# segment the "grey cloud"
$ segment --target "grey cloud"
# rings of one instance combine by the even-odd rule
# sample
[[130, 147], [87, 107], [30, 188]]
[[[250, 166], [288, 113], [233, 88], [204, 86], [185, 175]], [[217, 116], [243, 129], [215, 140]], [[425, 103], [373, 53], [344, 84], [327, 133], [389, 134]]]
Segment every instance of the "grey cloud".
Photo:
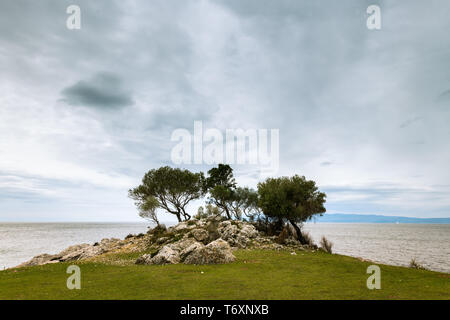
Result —
[[101, 73], [88, 80], [82, 80], [73, 85], [62, 90], [62, 94], [64, 97], [64, 101], [71, 105], [84, 106], [106, 109], [113, 109], [130, 105], [134, 103], [129, 92], [124, 89], [121, 79], [116, 75], [108, 73]]
[[423, 118], [418, 116], [413, 118], [412, 118], [405, 121], [401, 123], [400, 128], [405, 128], [418, 121], [422, 119]]
[[446, 102], [450, 101], [450, 90], [447, 90], [443, 92], [438, 96], [438, 101], [448, 101]]
[[[144, 171], [170, 162], [171, 130], [184, 127], [192, 132], [193, 120], [202, 120], [205, 127], [280, 129], [280, 175], [299, 173], [317, 180], [319, 185], [332, 185], [343, 181], [368, 187], [357, 191], [328, 190], [333, 194], [356, 193], [379, 194], [356, 204], [352, 201], [328, 202], [330, 209], [387, 212], [396, 212], [396, 206], [388, 208], [379, 205], [385, 195], [394, 194], [402, 199], [413, 192], [402, 190], [413, 174], [421, 174], [412, 182], [421, 190], [426, 190], [428, 184], [441, 184], [449, 179], [447, 167], [450, 160], [448, 132], [450, 91], [448, 49], [450, 45], [447, 0], [437, 0], [397, 3], [381, 0], [377, 2], [382, 7], [382, 29], [372, 33], [365, 27], [366, 9], [371, 0], [317, 1], [268, 0], [152, 1], [76, 1], [82, 11], [82, 30], [72, 31], [65, 29], [66, 8], [72, 1], [0, 1], [0, 82], [5, 89], [5, 115], [16, 114], [15, 129], [0, 131], [15, 145], [21, 145], [20, 138], [29, 127], [34, 145], [39, 144], [45, 152], [40, 159], [45, 166], [45, 157], [53, 157], [101, 172], [121, 173], [139, 180]], [[372, 187], [369, 181], [403, 181], [383, 193], [383, 186]], [[236, 166], [236, 175], [257, 181], [257, 175]], [[32, 113], [36, 106], [49, 111], [46, 115]], [[125, 192], [120, 200], [134, 211]], [[61, 108], [57, 101], [61, 98], [73, 107]], [[64, 190], [56, 181], [50, 181], [48, 186]], [[83, 196], [95, 198], [98, 187]], [[48, 114], [53, 114], [58, 121], [47, 121]], [[23, 118], [31, 113], [34, 119]], [[424, 199], [424, 205], [433, 203]]]

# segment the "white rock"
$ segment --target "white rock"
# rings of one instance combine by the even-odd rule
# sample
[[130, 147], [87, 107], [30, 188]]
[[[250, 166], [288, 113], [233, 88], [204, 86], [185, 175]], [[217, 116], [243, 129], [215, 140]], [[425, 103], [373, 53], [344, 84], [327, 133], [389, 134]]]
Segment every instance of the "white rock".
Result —
[[225, 241], [221, 239], [217, 239], [206, 246], [202, 247], [188, 255], [184, 262], [186, 264], [215, 264], [228, 263], [234, 261], [235, 257], [232, 252], [229, 244]]
[[148, 260], [146, 259], [144, 260], [148, 263], [145, 264], [155, 264], [159, 265], [166, 264], [175, 264], [180, 262], [180, 258], [179, 253], [168, 246], [164, 246], [156, 255]]

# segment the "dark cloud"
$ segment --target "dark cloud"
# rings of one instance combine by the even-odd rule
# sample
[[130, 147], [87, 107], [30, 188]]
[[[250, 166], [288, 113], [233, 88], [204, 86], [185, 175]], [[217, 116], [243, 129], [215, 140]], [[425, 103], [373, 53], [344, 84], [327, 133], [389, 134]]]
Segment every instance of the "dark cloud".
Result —
[[116, 75], [108, 73], [102, 73], [95, 75], [92, 79], [86, 80], [82, 80], [73, 85], [62, 90], [62, 94], [64, 97], [64, 101], [71, 105], [83, 106], [104, 109], [114, 109], [131, 105], [134, 103], [129, 92], [124, 89], [120, 78]]
[[416, 117], [409, 119], [401, 123], [400, 128], [405, 128], [418, 121], [422, 119], [422, 117]]
[[438, 96], [438, 101], [445, 101], [449, 102], [450, 100], [450, 90], [447, 90], [443, 92]]

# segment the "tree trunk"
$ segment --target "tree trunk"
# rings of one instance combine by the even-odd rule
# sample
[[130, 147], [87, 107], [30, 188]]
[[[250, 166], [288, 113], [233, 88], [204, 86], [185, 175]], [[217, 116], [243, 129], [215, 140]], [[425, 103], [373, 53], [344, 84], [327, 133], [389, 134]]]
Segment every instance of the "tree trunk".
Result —
[[191, 216], [187, 213], [186, 212], [184, 208], [181, 209], [184, 217], [186, 221], [189, 220], [190, 220]]
[[229, 210], [225, 204], [224, 209], [228, 219], [231, 220], [232, 218], [230, 214]]
[[305, 239], [302, 234], [301, 230], [295, 221], [289, 219], [289, 221], [294, 228], [297, 234], [297, 237], [301, 244], [307, 244], [306, 240]]

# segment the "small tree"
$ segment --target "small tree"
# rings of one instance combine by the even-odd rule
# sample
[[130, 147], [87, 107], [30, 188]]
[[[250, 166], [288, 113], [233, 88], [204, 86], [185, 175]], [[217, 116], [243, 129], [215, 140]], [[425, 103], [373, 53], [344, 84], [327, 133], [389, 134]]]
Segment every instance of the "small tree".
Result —
[[[193, 173], [187, 170], [182, 170], [178, 168], [171, 168], [167, 166], [148, 171], [144, 176], [142, 180], [142, 184], [133, 189], [129, 190], [129, 197], [135, 200], [138, 208], [149, 205], [152, 209], [161, 208], [176, 216], [179, 222], [192, 218], [186, 211], [186, 207], [190, 201], [200, 198], [204, 195], [205, 180], [203, 173]], [[152, 198], [151, 205], [146, 203]]]
[[236, 187], [236, 183], [233, 176], [233, 172], [232, 168], [228, 165], [224, 164], [219, 164], [217, 168], [213, 168], [208, 171], [208, 177], [206, 180], [206, 189], [209, 191], [210, 195], [208, 202], [216, 206], [223, 211], [226, 215], [228, 219], [232, 219], [232, 210], [231, 205], [234, 198], [234, 191]]
[[217, 217], [221, 215], [221, 211], [217, 207], [210, 204], [206, 204], [205, 208], [202, 206], [199, 207], [197, 213], [198, 214], [194, 217], [197, 219], [202, 219], [210, 217]]
[[307, 180], [303, 177], [296, 175], [292, 177], [268, 178], [263, 182], [258, 184], [259, 206], [267, 217], [274, 219], [283, 224], [286, 221], [290, 222], [296, 231], [298, 239], [302, 244], [307, 244], [307, 240], [303, 237], [301, 229], [297, 224], [307, 221], [317, 214], [322, 215], [326, 210], [324, 206], [326, 196], [325, 193], [319, 192], [315, 182], [311, 180]]
[[254, 190], [247, 187], [243, 188], [239, 187], [234, 190], [233, 198], [230, 205], [234, 214], [237, 219], [241, 220], [244, 216], [248, 218], [252, 221], [259, 215], [258, 200], [258, 193]]
[[138, 203], [137, 204], [139, 212], [139, 216], [152, 222], [156, 223], [159, 228], [160, 224], [158, 219], [156, 210], [157, 210], [159, 206], [160, 206], [158, 201], [155, 197], [151, 196], [149, 196], [145, 201]]

